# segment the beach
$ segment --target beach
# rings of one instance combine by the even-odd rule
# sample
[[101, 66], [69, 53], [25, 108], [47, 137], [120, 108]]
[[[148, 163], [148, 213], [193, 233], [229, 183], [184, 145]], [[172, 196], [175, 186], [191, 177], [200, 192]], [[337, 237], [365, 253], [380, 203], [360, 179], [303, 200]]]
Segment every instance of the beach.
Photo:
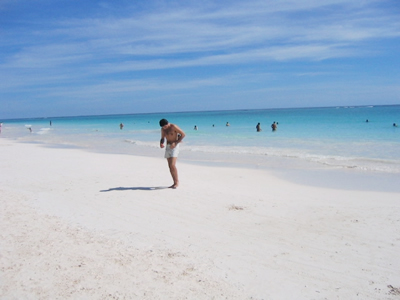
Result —
[[22, 143], [0, 138], [1, 163], [0, 186], [1, 215], [0, 220], [1, 249], [0, 256], [0, 299], [400, 299], [400, 192], [361, 189], [359, 183], [355, 189], [295, 183], [264, 169], [190, 164], [177, 160], [181, 185], [175, 190], [167, 188], [172, 182], [161, 148], [158, 156], [148, 157], [123, 154], [97, 153], [75, 148], [59, 148], [38, 144]]

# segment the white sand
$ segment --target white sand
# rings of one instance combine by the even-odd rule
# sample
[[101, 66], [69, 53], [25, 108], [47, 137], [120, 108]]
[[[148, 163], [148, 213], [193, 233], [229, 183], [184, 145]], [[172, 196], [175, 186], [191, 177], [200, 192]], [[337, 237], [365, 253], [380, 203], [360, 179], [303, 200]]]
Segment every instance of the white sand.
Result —
[[162, 149], [158, 158], [91, 153], [75, 149], [57, 149], [28, 144], [20, 144], [0, 139], [0, 203], [1, 207], [0, 224], [0, 299], [400, 299], [400, 193], [338, 190], [298, 185], [277, 178], [265, 171], [197, 166], [177, 162], [182, 185], [176, 190], [160, 188], [172, 184]]

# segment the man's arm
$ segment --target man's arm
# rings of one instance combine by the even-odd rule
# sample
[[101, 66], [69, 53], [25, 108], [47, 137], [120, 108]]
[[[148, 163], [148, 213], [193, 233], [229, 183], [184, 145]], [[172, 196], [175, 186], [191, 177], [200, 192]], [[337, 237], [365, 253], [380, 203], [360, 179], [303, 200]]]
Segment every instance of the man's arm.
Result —
[[177, 144], [181, 142], [185, 136], [185, 134], [183, 130], [181, 129], [176, 125], [174, 125], [174, 129], [177, 133], [178, 134], [178, 138], [176, 142], [175, 143]]
[[161, 129], [161, 135], [160, 144], [160, 148], [164, 148], [165, 137], [165, 133], [163, 129]]

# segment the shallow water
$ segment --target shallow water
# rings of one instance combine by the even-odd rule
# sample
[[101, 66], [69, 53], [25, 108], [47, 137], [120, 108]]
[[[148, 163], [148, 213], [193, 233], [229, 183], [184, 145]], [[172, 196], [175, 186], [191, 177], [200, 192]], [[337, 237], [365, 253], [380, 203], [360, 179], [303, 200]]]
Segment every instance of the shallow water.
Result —
[[[141, 114], [52, 118], [4, 120], [2, 136], [24, 142], [36, 142], [65, 147], [79, 147], [101, 152], [146, 155], [162, 155], [159, 148], [160, 129], [158, 122], [161, 118], [165, 118], [181, 127], [187, 135], [181, 147], [181, 158], [199, 162], [247, 164], [257, 167], [272, 167], [311, 168], [326, 167], [392, 174], [400, 174], [400, 127], [394, 127], [393, 123], [400, 124], [400, 106], [377, 106], [252, 110]], [[278, 122], [278, 131], [272, 132], [270, 126], [274, 121]], [[257, 133], [255, 126], [260, 121], [263, 131]], [[125, 125], [122, 131], [119, 127], [120, 122]], [[196, 124], [199, 130], [193, 130]], [[32, 134], [27, 128], [32, 127]], [[225, 126], [228, 121], [230, 126]]]

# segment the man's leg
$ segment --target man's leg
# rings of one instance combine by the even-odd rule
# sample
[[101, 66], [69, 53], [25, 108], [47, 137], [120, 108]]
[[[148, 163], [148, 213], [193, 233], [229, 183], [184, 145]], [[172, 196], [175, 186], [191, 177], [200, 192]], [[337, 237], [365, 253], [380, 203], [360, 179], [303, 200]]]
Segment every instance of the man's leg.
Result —
[[176, 166], [177, 157], [169, 157], [171, 158], [167, 158], [168, 164], [172, 178], [174, 183], [170, 188], [174, 188], [178, 187], [179, 183], [178, 176], [178, 172]]

